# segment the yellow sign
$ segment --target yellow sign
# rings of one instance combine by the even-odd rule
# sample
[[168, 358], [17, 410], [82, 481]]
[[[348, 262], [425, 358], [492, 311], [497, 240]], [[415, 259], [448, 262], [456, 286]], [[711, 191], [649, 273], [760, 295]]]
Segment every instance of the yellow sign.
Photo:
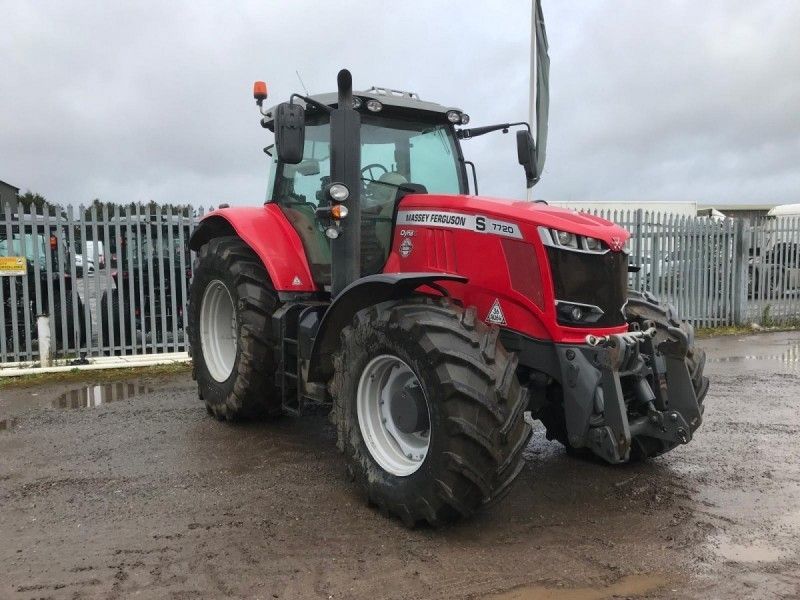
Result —
[[27, 264], [25, 257], [17, 256], [8, 256], [10, 257], [0, 256], [0, 276], [22, 276], [26, 274]]

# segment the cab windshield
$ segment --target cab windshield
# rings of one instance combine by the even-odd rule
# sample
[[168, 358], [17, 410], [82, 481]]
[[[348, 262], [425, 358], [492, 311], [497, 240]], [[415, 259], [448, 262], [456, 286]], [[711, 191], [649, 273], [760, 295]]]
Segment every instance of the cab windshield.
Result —
[[[362, 118], [361, 135], [361, 160], [363, 189], [362, 200], [366, 205], [381, 200], [386, 194], [377, 193], [375, 183], [382, 183], [381, 188], [409, 183], [424, 185], [429, 193], [459, 194], [465, 192], [460, 164], [452, 127], [443, 124], [383, 117], [365, 114]], [[308, 122], [306, 126], [304, 158], [296, 165], [281, 164], [275, 158], [273, 171], [272, 200], [279, 202], [306, 202], [319, 205], [322, 189], [330, 177], [330, 128], [327, 116], [323, 115], [316, 123]]]
[[[392, 217], [399, 187], [409, 183], [424, 186], [428, 193], [455, 194], [466, 193], [466, 184], [452, 126], [426, 121], [362, 114], [361, 141], [362, 275], [380, 271], [389, 251]], [[324, 234], [322, 225], [315, 217], [315, 209], [323, 200], [323, 189], [330, 181], [330, 128], [327, 114], [306, 122], [304, 156], [299, 164], [285, 164], [274, 158], [270, 184], [271, 200], [279, 205], [300, 236], [315, 280], [321, 285], [328, 284], [330, 269], [330, 243]]]

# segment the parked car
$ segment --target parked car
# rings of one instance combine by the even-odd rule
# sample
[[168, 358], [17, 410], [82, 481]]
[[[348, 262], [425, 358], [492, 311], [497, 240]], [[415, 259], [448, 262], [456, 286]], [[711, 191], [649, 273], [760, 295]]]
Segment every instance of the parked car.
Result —
[[[103, 293], [100, 304], [100, 318], [102, 322], [103, 344], [110, 344], [110, 330], [114, 332], [115, 345], [121, 338], [120, 316], [124, 323], [126, 342], [130, 344], [132, 331], [138, 338], [143, 332], [147, 341], [166, 342], [162, 325], [162, 317], [166, 319], [168, 332], [172, 330], [173, 299], [180, 330], [183, 322], [184, 288], [188, 293], [191, 261], [187, 242], [188, 230], [183, 245], [179, 244], [178, 225], [173, 226], [171, 243], [169, 237], [169, 225], [143, 222], [137, 225], [125, 225], [118, 240], [112, 240], [111, 255], [112, 273], [115, 288]], [[111, 309], [111, 320], [109, 321], [109, 304]], [[183, 256], [183, 269], [181, 265], [181, 252]]]
[[749, 269], [750, 277], [749, 296], [764, 299], [777, 299], [789, 294], [793, 295], [800, 292], [800, 236], [795, 228], [800, 222], [800, 204], [788, 204], [774, 207], [766, 215], [761, 234], [755, 238], [750, 252]]
[[95, 267], [101, 269], [105, 268], [106, 263], [105, 254], [105, 248], [102, 240], [98, 240], [94, 241], [90, 240], [85, 242], [85, 251], [84, 256], [87, 262], [91, 262]]
[[95, 265], [93, 260], [89, 259], [84, 260], [84, 256], [80, 254], [76, 254], [74, 261], [76, 269], [76, 276], [81, 277], [84, 273], [89, 274], [93, 274], [95, 271]]

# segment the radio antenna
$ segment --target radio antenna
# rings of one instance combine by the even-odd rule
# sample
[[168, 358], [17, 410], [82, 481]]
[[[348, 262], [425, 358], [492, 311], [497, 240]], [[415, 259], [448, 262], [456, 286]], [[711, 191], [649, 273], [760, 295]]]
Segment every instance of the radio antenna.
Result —
[[310, 95], [302, 79], [298, 70], [296, 70], [296, 74], [301, 85], [301, 86], [304, 90], [306, 95]]

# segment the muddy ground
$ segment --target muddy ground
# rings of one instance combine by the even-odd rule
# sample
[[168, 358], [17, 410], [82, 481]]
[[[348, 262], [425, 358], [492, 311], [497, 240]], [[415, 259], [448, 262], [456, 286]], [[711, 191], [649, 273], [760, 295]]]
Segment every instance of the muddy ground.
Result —
[[800, 333], [785, 333], [704, 340], [712, 382], [703, 426], [691, 444], [643, 465], [611, 467], [568, 457], [557, 443], [546, 441], [540, 427], [526, 452], [527, 464], [509, 498], [468, 522], [443, 530], [408, 530], [365, 505], [348, 483], [340, 456], [334, 451], [334, 432], [324, 416], [234, 427], [208, 418], [187, 375], [124, 383], [107, 389], [68, 391], [63, 384], [24, 389], [0, 389], [0, 598], [354, 598], [503, 598], [507, 599], [639, 597], [654, 598], [797, 598], [800, 591]]

